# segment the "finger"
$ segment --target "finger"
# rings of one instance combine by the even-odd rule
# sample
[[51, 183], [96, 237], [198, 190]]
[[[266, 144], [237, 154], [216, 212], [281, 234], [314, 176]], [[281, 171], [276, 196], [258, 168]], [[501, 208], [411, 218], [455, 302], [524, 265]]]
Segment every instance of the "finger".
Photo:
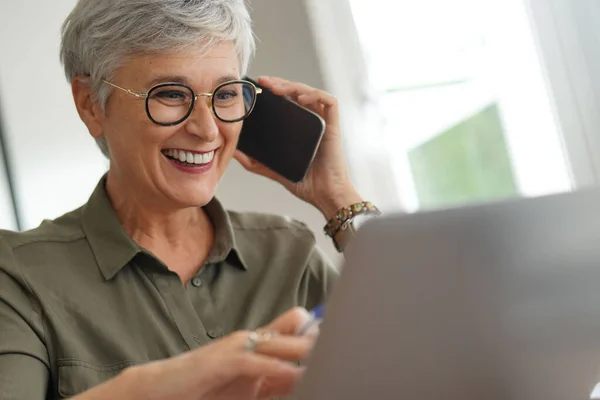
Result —
[[303, 334], [303, 336], [307, 336], [311, 337], [316, 338], [320, 335], [320, 324], [316, 323], [314, 323], [310, 325], [310, 326]]
[[281, 78], [273, 77], [259, 77], [259, 83], [264, 87], [270, 90], [275, 94], [292, 98], [294, 100], [296, 100], [297, 96], [304, 93], [308, 93], [313, 91], [317, 89], [302, 83], [296, 82], [292, 82]]
[[321, 90], [316, 90], [306, 93], [300, 94], [297, 99], [300, 104], [305, 104], [320, 103], [328, 107], [337, 107], [337, 99], [333, 96]]
[[323, 117], [325, 114], [325, 106], [320, 100], [318, 94], [304, 94], [297, 97], [297, 103], [306, 108], [314, 112]]
[[293, 392], [295, 387], [298, 383], [298, 381], [292, 382], [291, 384], [288, 382], [283, 382], [280, 380], [276, 380], [267, 378], [262, 380], [259, 389], [257, 397], [260, 399], [267, 399], [271, 400], [275, 397], [277, 398], [286, 397], [290, 396]]
[[272, 91], [276, 94], [280, 94], [278, 93], [277, 92], [279, 87], [290, 82], [281, 78], [273, 77], [259, 77], [258, 81], [259, 85], [260, 85], [265, 88]]
[[316, 89], [305, 84], [295, 82], [291, 82], [280, 78], [269, 77], [262, 80], [263, 84], [275, 94], [289, 98], [317, 113], [325, 119], [331, 129], [335, 131], [339, 131], [339, 111], [338, 102], [336, 98], [327, 92], [322, 90]]
[[231, 385], [235, 385], [239, 378], [249, 378], [254, 379], [263, 383], [260, 389], [259, 398], [288, 396], [292, 391], [301, 378], [304, 372], [304, 368], [260, 354], [252, 353], [240, 353], [241, 355], [234, 363], [231, 369], [233, 372]]
[[[229, 353], [234, 359], [231, 365], [235, 365], [234, 370], [239, 370], [236, 374], [241, 374], [246, 377], [250, 377], [259, 378], [265, 376], [277, 376], [281, 374], [293, 374], [298, 369], [297, 365], [290, 364], [288, 361], [294, 361], [298, 359], [290, 360], [286, 357], [281, 358], [269, 355], [277, 352], [277, 349], [284, 347], [306, 347], [306, 344], [293, 343], [286, 341], [281, 341], [272, 345], [265, 345], [280, 338], [283, 336], [273, 336], [268, 339], [254, 341], [253, 351], [247, 351], [250, 338], [257, 332], [247, 331], [238, 331], [220, 340], [220, 352], [224, 354]], [[283, 350], [281, 354], [291, 352], [291, 350]]]
[[287, 80], [279, 77], [269, 76], [260, 76], [258, 79], [259, 84], [260, 84], [266, 87], [267, 86], [272, 86], [278, 84], [288, 83], [291, 82]]
[[274, 90], [274, 93], [290, 97], [301, 105], [302, 105], [321, 115], [326, 121], [329, 127], [337, 131], [339, 126], [339, 111], [338, 102], [336, 98], [325, 91], [308, 87], [308, 86], [300, 84], [277, 86], [276, 93]]
[[271, 90], [276, 94], [282, 96], [286, 96], [296, 101], [297, 101], [298, 96], [312, 92], [317, 89], [301, 83], [291, 82], [286, 83], [278, 83], [272, 86]]
[[323, 115], [330, 125], [339, 123], [339, 107], [337, 98], [322, 90], [315, 90], [311, 92], [301, 94], [296, 98], [297, 102], [302, 105], [307, 104], [312, 104], [317, 103], [323, 106]]
[[257, 400], [261, 389], [263, 379], [250, 378], [246, 377], [238, 377], [218, 385], [213, 385], [207, 393], [203, 393], [194, 397], [194, 398], [228, 400], [239, 400], [240, 398]]
[[315, 338], [311, 336], [277, 336], [266, 340], [262, 340], [257, 342], [254, 349], [255, 353], [275, 358], [286, 361], [292, 361], [303, 360], [308, 356], [314, 345]]
[[260, 81], [273, 90], [277, 94], [297, 98], [301, 96], [308, 96], [308, 100], [305, 101], [309, 104], [318, 101], [329, 107], [337, 107], [337, 99], [326, 91], [314, 88], [308, 85], [301, 83], [288, 81], [284, 79], [275, 77], [261, 77]]
[[260, 330], [276, 332], [283, 335], [295, 335], [311, 318], [310, 313], [304, 308], [300, 307], [296, 307], [291, 309], [274, 320], [269, 324]]

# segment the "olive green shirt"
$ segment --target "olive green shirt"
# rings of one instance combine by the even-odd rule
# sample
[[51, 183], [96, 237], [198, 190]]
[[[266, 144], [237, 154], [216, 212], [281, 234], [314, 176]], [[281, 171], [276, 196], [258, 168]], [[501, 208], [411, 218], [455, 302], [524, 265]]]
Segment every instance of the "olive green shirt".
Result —
[[157, 258], [134, 242], [122, 228], [107, 196], [104, 177], [86, 205], [53, 221], [46, 221], [36, 229], [21, 233], [0, 230], [0, 399], [32, 400], [53, 399], [73, 396], [114, 377], [127, 367], [180, 354], [240, 329], [254, 329], [267, 323], [293, 306], [313, 307], [323, 302], [338, 274], [316, 248], [314, 236], [303, 224], [281, 217], [258, 214], [227, 212], [215, 198], [205, 208], [216, 229], [215, 241], [207, 262], [187, 286]]

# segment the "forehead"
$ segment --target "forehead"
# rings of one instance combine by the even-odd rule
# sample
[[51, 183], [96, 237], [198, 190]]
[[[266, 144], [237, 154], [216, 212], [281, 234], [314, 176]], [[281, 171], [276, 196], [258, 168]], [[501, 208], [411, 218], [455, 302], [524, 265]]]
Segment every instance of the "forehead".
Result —
[[226, 42], [207, 48], [205, 46], [189, 47], [181, 51], [164, 53], [142, 54], [132, 56], [123, 66], [116, 71], [115, 78], [122, 82], [127, 82], [139, 86], [144, 86], [176, 80], [173, 77], [178, 77], [177, 81], [191, 85], [205, 88], [213, 86], [223, 80], [224, 77], [240, 78], [240, 69], [239, 60], [233, 43]]

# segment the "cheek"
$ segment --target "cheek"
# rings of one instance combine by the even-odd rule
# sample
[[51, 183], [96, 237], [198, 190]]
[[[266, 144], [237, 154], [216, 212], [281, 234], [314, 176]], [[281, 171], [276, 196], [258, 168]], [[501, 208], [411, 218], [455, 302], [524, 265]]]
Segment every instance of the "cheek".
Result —
[[177, 131], [177, 127], [162, 127], [154, 124], [146, 118], [135, 115], [121, 113], [121, 115], [114, 115], [109, 119], [105, 135], [107, 136], [111, 150], [115, 154], [121, 154], [124, 158], [138, 163], [140, 159], [144, 162], [151, 160], [150, 153], [156, 152], [156, 147], [160, 145]]
[[223, 135], [225, 148], [224, 147], [225, 152], [229, 154], [233, 154], [237, 146], [238, 141], [242, 126], [242, 122], [235, 123], [222, 123], [219, 128], [222, 135]]
[[132, 139], [133, 134], [146, 124], [141, 113], [144, 109], [139, 110], [139, 105], [134, 101], [124, 101], [121, 99], [115, 99], [115, 101], [109, 102], [106, 115], [106, 128], [105, 133], [109, 138], [111, 142], [115, 144], [126, 142]]
[[142, 116], [145, 116], [144, 102], [141, 102], [137, 99], [130, 96], [126, 97], [114, 92], [109, 98], [107, 105], [107, 115], [112, 118], [113, 116], [118, 120], [130, 120], [128, 119], [140, 120]]

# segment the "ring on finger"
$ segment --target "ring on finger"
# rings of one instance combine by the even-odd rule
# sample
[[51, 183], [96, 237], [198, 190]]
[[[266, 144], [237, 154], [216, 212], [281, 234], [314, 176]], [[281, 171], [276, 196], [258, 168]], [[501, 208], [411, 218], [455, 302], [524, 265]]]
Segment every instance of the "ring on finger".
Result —
[[250, 334], [245, 344], [245, 350], [252, 352], [256, 352], [257, 347], [261, 342], [265, 342], [270, 340], [276, 335], [271, 332], [258, 332], [254, 331], [250, 333]]

